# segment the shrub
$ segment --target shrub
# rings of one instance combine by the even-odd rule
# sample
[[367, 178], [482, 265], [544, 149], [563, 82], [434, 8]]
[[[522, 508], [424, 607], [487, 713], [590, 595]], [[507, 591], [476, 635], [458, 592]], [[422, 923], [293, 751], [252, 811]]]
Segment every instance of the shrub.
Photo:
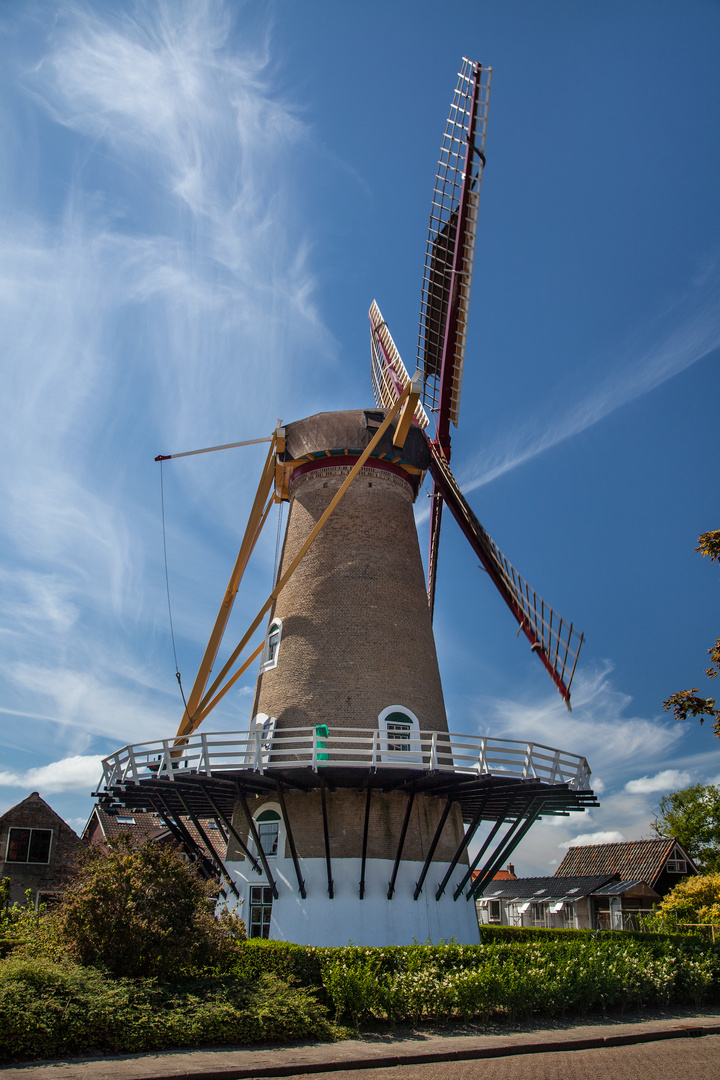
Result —
[[666, 894], [658, 907], [658, 911], [664, 913], [677, 912], [678, 922], [715, 924], [720, 926], [720, 872], [710, 874], [688, 877], [681, 881]]
[[159, 984], [153, 979], [111, 978], [98, 970], [48, 961], [11, 958], [0, 966], [0, 1058], [5, 1061], [97, 1053], [139, 1052], [176, 1047], [245, 1043], [302, 1038], [333, 1039], [338, 1031], [328, 1020], [326, 1009], [318, 1003], [311, 991], [282, 981], [273, 975], [264, 975], [255, 985], [225, 976], [168, 985]]
[[117, 976], [177, 976], [192, 970], [228, 969], [232, 964], [241, 940], [245, 938], [244, 922], [224, 910], [219, 919], [213, 915], [210, 883], [202, 881], [194, 869], [183, 861], [179, 853], [170, 846], [148, 843], [136, 848], [123, 836], [114, 850], [107, 854], [94, 849], [81, 855], [79, 875], [66, 889], [57, 916], [57, 926], [72, 955], [82, 964], [102, 966]]

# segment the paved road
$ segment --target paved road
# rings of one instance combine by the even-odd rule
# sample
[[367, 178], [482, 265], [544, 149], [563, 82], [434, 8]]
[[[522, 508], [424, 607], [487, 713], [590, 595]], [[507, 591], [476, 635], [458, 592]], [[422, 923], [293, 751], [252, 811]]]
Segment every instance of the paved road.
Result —
[[[717, 1080], [720, 1076], [720, 1035], [697, 1038], [678, 1039], [634, 1045], [585, 1050], [528, 1054], [511, 1057], [352, 1071], [322, 1073], [322, 1080], [444, 1080], [636, 1080], [640, 1077], [651, 1077], [655, 1080]], [[300, 1080], [308, 1074], [299, 1074], [286, 1080]]]

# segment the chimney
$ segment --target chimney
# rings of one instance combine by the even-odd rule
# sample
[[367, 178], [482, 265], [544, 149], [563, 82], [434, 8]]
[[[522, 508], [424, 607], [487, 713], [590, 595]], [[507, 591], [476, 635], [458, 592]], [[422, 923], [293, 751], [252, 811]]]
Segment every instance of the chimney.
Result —
[[508, 864], [507, 869], [508, 873], [514, 876], [515, 874], [514, 864]]

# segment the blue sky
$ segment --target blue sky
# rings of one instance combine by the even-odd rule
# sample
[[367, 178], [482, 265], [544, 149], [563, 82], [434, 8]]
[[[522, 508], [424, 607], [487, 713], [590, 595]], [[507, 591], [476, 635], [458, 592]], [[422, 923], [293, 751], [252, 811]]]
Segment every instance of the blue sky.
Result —
[[[675, 786], [720, 778], [720, 744], [706, 725], [676, 726], [660, 705], [669, 692], [694, 685], [713, 692], [702, 673], [718, 629], [718, 570], [692, 552], [699, 532], [718, 527], [720, 288], [720, 67], [720, 5], [715, 2], [505, 2], [227, 3], [42, 3], [5, 3], [0, 14], [3, 155], [0, 172], [3, 423], [0, 431], [2, 662], [0, 673], [0, 812], [36, 788], [77, 828], [87, 816], [99, 757], [126, 743], [173, 734], [181, 715], [167, 616], [157, 454], [266, 435], [282, 419], [371, 404], [367, 310], [376, 298], [409, 367], [415, 355], [422, 262], [435, 163], [460, 59], [465, 54], [494, 68], [460, 428], [453, 436], [453, 467], [484, 527], [539, 593], [586, 634], [569, 715], [448, 516], [443, 530], [435, 624], [451, 730], [526, 738], [586, 754], [603, 793], [600, 810], [534, 828], [514, 859], [519, 873], [550, 872], [577, 835], [630, 839], [647, 835], [657, 799]], [[232, 564], [264, 454], [262, 446], [170, 462], [165, 467], [169, 570], [180, 671], [189, 688]], [[269, 592], [275, 552], [273, 523], [245, 581], [227, 641], [234, 644]], [[249, 719], [254, 672], [208, 721], [216, 730], [244, 729]], [[423, 552], [427, 524], [422, 495], [417, 509]]]

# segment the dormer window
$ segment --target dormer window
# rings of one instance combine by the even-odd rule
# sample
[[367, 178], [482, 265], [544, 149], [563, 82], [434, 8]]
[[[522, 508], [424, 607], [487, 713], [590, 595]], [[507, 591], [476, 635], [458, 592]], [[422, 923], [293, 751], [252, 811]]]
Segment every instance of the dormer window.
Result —
[[278, 660], [279, 649], [282, 633], [282, 622], [278, 619], [273, 619], [269, 626], [262, 658], [260, 674], [277, 666]]

